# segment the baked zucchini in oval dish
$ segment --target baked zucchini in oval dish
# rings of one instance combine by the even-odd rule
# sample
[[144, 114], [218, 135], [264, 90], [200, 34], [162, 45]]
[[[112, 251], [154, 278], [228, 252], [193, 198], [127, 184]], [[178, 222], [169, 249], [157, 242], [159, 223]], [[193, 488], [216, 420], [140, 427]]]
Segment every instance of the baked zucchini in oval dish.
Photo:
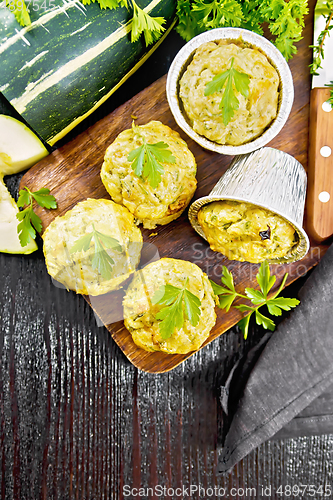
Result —
[[[161, 351], [171, 354], [184, 354], [199, 349], [207, 338], [216, 321], [215, 304], [216, 299], [208, 277], [198, 266], [190, 262], [171, 258], [163, 258], [149, 264], [141, 270], [136, 272], [123, 301], [125, 326], [131, 334], [135, 344], [147, 351]], [[173, 324], [172, 317], [177, 318]]]
[[122, 284], [136, 268], [140, 259], [142, 244], [142, 235], [140, 229], [135, 225], [133, 215], [124, 207], [110, 200], [100, 199], [88, 199], [79, 203], [63, 216], [56, 217], [47, 228], [43, 235], [44, 244], [43, 248], [48, 272], [57, 281], [75, 292], [94, 296], [100, 295], [119, 288]]

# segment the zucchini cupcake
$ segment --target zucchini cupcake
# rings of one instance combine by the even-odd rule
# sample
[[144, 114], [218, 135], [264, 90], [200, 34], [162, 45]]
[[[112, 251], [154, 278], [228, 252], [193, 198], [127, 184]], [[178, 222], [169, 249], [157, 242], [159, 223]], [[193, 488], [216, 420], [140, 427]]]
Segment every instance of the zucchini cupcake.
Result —
[[188, 205], [196, 189], [196, 164], [194, 156], [188, 148], [186, 143], [177, 132], [157, 121], [152, 121], [139, 127], [133, 124], [132, 128], [121, 132], [116, 139], [107, 149], [101, 171], [101, 179], [107, 191], [115, 202], [124, 205], [134, 216], [138, 223], [142, 223], [145, 228], [151, 229], [159, 225], [164, 225], [179, 217]]
[[122, 284], [136, 268], [140, 259], [142, 244], [142, 235], [140, 229], [135, 225], [133, 215], [124, 207], [110, 200], [98, 199], [88, 199], [79, 203], [63, 216], [56, 217], [47, 228], [43, 235], [44, 244], [43, 248], [48, 272], [57, 281], [63, 284], [67, 288], [83, 294], [96, 296], [119, 288]]
[[141, 348], [147, 351], [161, 351], [171, 354], [184, 354], [199, 349], [207, 338], [216, 321], [215, 304], [216, 299], [208, 277], [198, 266], [190, 262], [171, 258], [163, 258], [155, 262], [148, 264], [143, 270], [136, 272], [133, 280], [128, 289], [123, 302], [124, 312], [124, 324], [131, 334], [134, 342]]

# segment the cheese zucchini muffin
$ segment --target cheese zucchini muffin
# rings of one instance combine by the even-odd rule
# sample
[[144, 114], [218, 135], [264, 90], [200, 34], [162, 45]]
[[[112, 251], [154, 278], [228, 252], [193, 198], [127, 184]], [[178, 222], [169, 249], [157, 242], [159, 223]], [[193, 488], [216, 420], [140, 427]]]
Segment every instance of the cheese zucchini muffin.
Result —
[[[192, 60], [181, 78], [179, 94], [188, 120], [194, 131], [210, 140], [219, 144], [236, 146], [244, 144], [258, 137], [267, 128], [277, 115], [279, 92], [279, 75], [263, 53], [257, 49], [244, 46], [240, 43], [231, 43], [226, 40], [216, 40], [201, 45], [196, 51]], [[239, 106], [226, 126], [224, 123], [220, 105], [222, 96], [225, 91], [227, 83], [219, 90], [210, 95], [205, 95], [206, 85], [217, 75], [230, 69], [233, 60], [234, 69], [249, 76], [248, 98], [244, 97], [233, 81], [233, 91], [239, 102]]]
[[[215, 296], [207, 275], [195, 264], [181, 260], [169, 258], [164, 258], [158, 261], [149, 264], [142, 270], [136, 273], [134, 278], [128, 289], [123, 302], [124, 310], [125, 325], [131, 334], [134, 342], [141, 348], [147, 351], [161, 351], [172, 354], [180, 353], [184, 354], [198, 349], [208, 337], [210, 332], [216, 321], [215, 306]], [[183, 325], [168, 332], [169, 337], [165, 338], [160, 329], [161, 319], [155, 318], [165, 305], [156, 302], [156, 292], [163, 293], [167, 284], [182, 290], [184, 287], [198, 298], [201, 303], [198, 323], [194, 327], [187, 317], [184, 302], [181, 305], [184, 317]]]
[[124, 207], [116, 204], [112, 200], [96, 199], [88, 199], [79, 203], [63, 216], [56, 217], [47, 228], [43, 235], [45, 260], [49, 274], [56, 280], [77, 293], [88, 294], [94, 296], [106, 293], [119, 287], [135, 269], [139, 262], [142, 244], [142, 235], [140, 230], [134, 223], [133, 215]]
[[[133, 124], [133, 128], [121, 132], [114, 142], [107, 149], [101, 171], [101, 179], [107, 191], [115, 202], [124, 205], [134, 216], [138, 223], [142, 222], [144, 227], [150, 229], [155, 228], [157, 224], [164, 225], [179, 217], [191, 200], [197, 185], [196, 177], [196, 163], [193, 155], [188, 148], [186, 143], [177, 132], [157, 121], [152, 121], [145, 125], [137, 126]], [[133, 169], [134, 161], [127, 158], [134, 150], [145, 145], [155, 145], [162, 142], [166, 144], [167, 148], [153, 148], [162, 169], [160, 173], [160, 181], [158, 185], [145, 176], [147, 172], [144, 167], [141, 175], [137, 175]], [[166, 149], [173, 155], [174, 162], [159, 161], [159, 153], [163, 155]]]
[[229, 260], [247, 261], [253, 263], [259, 263], [265, 260], [278, 259], [286, 256], [298, 242], [298, 236], [293, 226], [280, 216], [266, 209], [247, 203], [232, 201], [216, 201], [203, 206], [198, 213], [198, 220], [212, 250], [223, 253]]

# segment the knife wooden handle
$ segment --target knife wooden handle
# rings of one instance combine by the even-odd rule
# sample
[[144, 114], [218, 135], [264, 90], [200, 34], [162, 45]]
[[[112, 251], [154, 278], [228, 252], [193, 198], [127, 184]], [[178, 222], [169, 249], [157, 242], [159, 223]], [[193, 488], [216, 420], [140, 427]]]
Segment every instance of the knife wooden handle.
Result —
[[318, 241], [322, 241], [333, 235], [333, 109], [326, 102], [330, 95], [330, 88], [315, 88], [311, 90], [310, 103], [309, 146], [308, 169], [307, 216], [307, 225], [306, 229], [313, 238]]

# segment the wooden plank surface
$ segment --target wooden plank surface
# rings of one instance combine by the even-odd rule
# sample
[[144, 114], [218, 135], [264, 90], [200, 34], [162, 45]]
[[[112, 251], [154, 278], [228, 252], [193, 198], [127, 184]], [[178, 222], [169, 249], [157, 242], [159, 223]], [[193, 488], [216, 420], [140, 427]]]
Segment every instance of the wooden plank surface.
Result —
[[[100, 179], [100, 170], [106, 148], [122, 130], [131, 127], [133, 116], [137, 118], [136, 123], [140, 125], [156, 119], [178, 131], [188, 144], [196, 159], [198, 167], [198, 187], [193, 200], [208, 194], [212, 188], [231, 163], [232, 157], [206, 151], [186, 136], [177, 126], [168, 107], [165, 91], [166, 75], [157, 81], [100, 121], [40, 162], [25, 174], [21, 182], [21, 187], [26, 185], [34, 191], [46, 185], [58, 201], [58, 209], [50, 211], [40, 209], [36, 209], [43, 222], [43, 230], [58, 215], [62, 215], [77, 203], [87, 198], [110, 198]], [[255, 276], [259, 266], [247, 263], [231, 262], [220, 254], [210, 250], [208, 245], [192, 228], [185, 212], [179, 219], [165, 226], [161, 226], [154, 230], [143, 230], [144, 242], [157, 246], [159, 256], [188, 260], [197, 264], [217, 283], [220, 279], [222, 265], [226, 265], [234, 274], [236, 287], [242, 291], [245, 287], [255, 285]], [[309, 63], [310, 49], [304, 46], [290, 63], [295, 85], [295, 99], [292, 111], [286, 125], [280, 133], [269, 145], [293, 155], [307, 170], [308, 127], [310, 79], [305, 76], [305, 70]], [[122, 292], [117, 292], [93, 300], [92, 306], [102, 318], [107, 328], [118, 345], [134, 365], [144, 371], [159, 373], [170, 370], [193, 354], [181, 355], [171, 355], [159, 352], [149, 353], [137, 347], [121, 321], [113, 322], [104, 315], [109, 312], [111, 302], [121, 308]], [[272, 272], [278, 276], [273, 291], [278, 288], [285, 273], [289, 273], [287, 284], [292, 282], [316, 265], [327, 249], [327, 245], [312, 242], [309, 253], [300, 261], [292, 264], [271, 266]], [[217, 322], [204, 345], [212, 341], [235, 324], [241, 317], [241, 313], [233, 308], [228, 314], [217, 308]]]

